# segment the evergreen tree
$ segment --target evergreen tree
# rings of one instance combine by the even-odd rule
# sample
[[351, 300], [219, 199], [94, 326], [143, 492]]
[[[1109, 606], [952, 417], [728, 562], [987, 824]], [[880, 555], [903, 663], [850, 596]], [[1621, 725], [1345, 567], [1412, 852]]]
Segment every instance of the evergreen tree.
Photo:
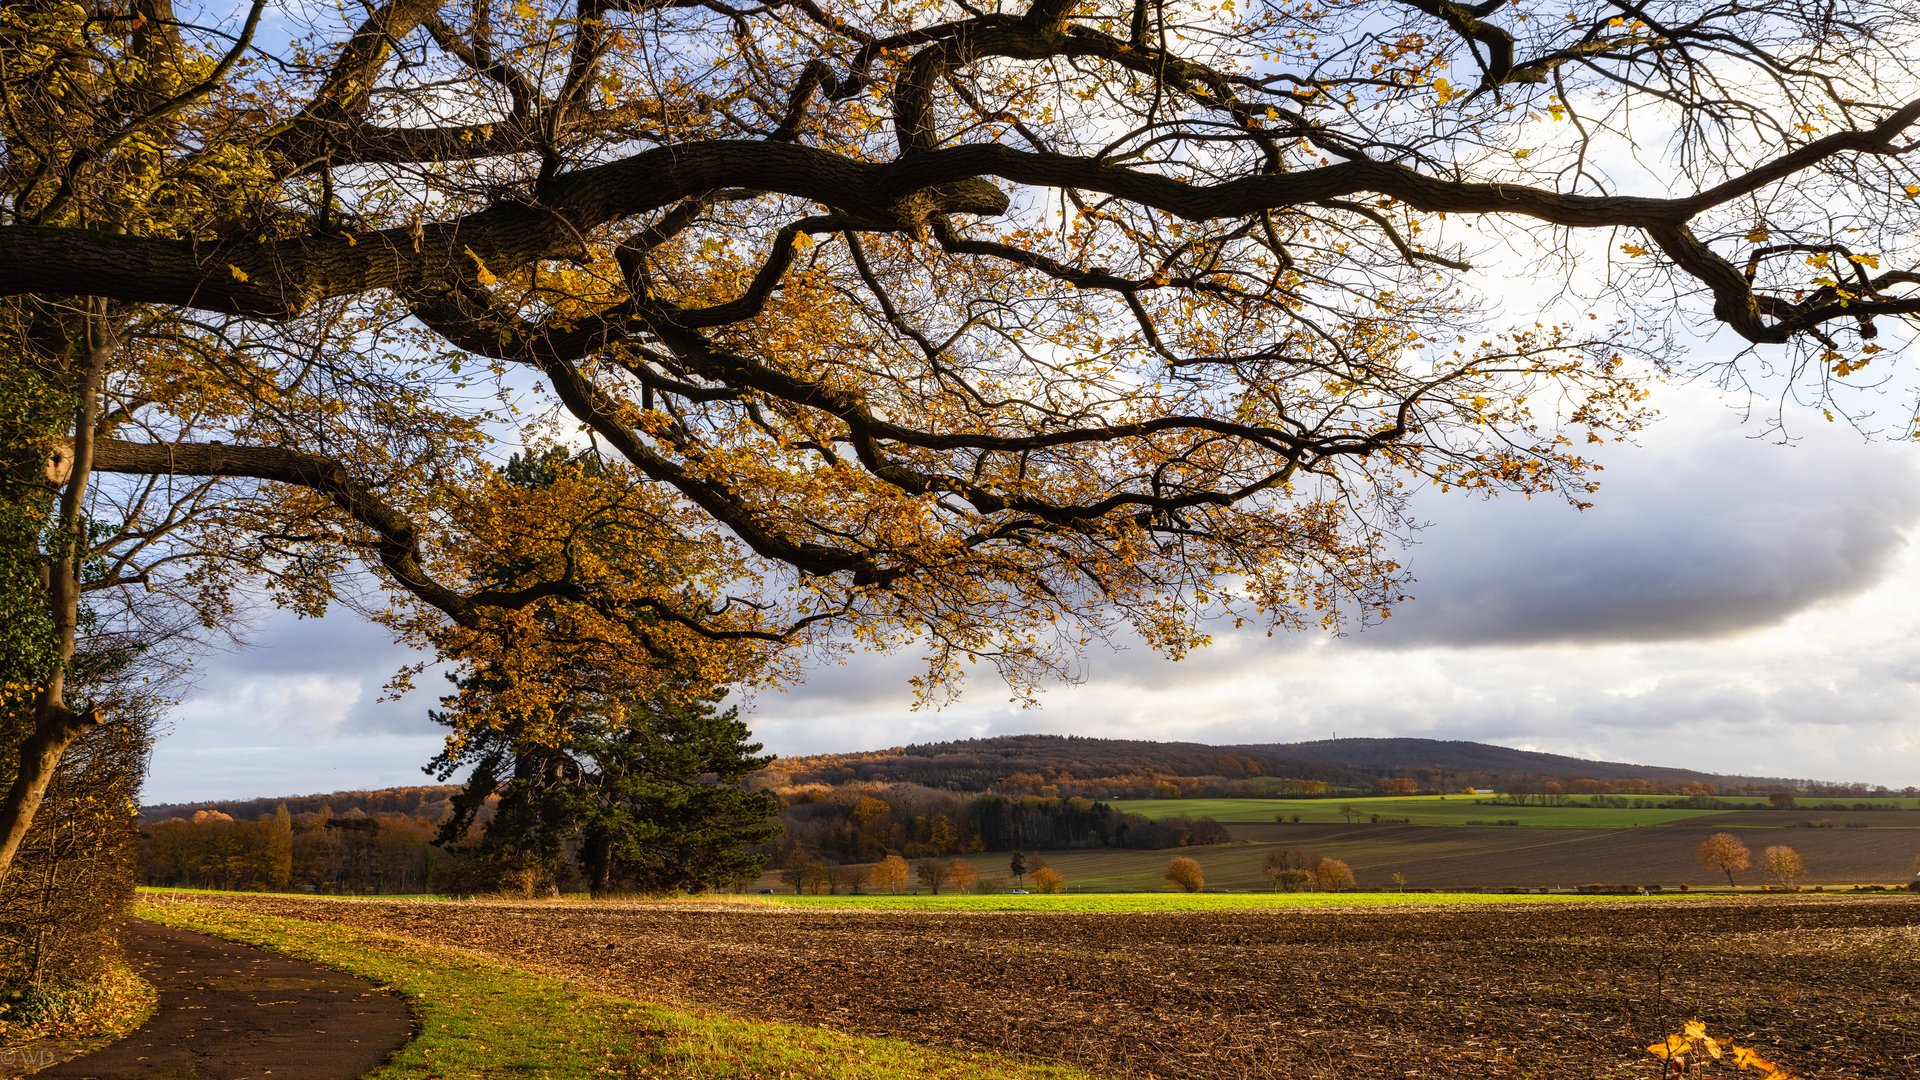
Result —
[[[776, 799], [744, 790], [740, 781], [768, 761], [735, 710], [716, 711], [721, 694], [678, 669], [670, 657], [654, 657], [652, 682], [606, 670], [584, 649], [568, 658], [567, 677], [538, 716], [521, 715], [510, 692], [517, 675], [485, 668], [455, 680], [457, 691], [433, 717], [459, 733], [429, 768], [444, 780], [468, 762], [475, 768], [440, 836], [443, 845], [459, 844], [494, 795], [499, 799], [472, 853], [505, 876], [519, 878], [524, 888], [552, 890], [576, 862], [594, 896], [619, 888], [653, 892], [704, 889], [755, 873], [767, 859], [749, 850], [778, 833]], [[596, 460], [550, 447], [544, 453], [512, 456], [501, 473], [510, 484], [525, 489], [549, 488], [570, 474], [594, 474]], [[619, 527], [604, 523], [574, 534], [579, 551], [601, 556], [623, 543]], [[508, 582], [525, 569], [510, 560], [493, 568], [500, 582]]]
[[712, 888], [759, 872], [768, 856], [753, 849], [777, 835], [777, 801], [768, 793], [747, 791], [740, 782], [769, 761], [733, 708], [717, 711], [718, 692], [694, 696], [672, 690], [617, 701], [618, 723], [574, 713], [567, 737], [557, 745], [533, 744], [511, 723], [492, 725], [440, 755], [431, 766], [443, 780], [468, 762], [475, 768], [439, 836], [443, 845], [457, 845], [481, 816], [490, 797], [499, 801], [470, 851], [503, 874], [534, 874], [547, 884], [558, 880], [575, 860], [595, 897], [620, 889], [655, 892]]

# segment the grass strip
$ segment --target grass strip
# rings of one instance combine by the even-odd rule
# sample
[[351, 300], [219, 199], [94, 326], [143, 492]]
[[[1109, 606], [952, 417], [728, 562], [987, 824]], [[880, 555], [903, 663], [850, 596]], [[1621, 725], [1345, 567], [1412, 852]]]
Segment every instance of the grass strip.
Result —
[[1314, 893], [1104, 893], [1008, 895], [781, 895], [748, 897], [734, 902], [768, 904], [819, 909], [856, 909], [970, 911], [1045, 911], [1076, 913], [1271, 910], [1305, 908], [1398, 907], [1506, 904], [1548, 904], [1666, 900], [1699, 897], [1701, 893], [1662, 893], [1650, 898], [1631, 894], [1515, 893], [1402, 893], [1398, 892]]
[[994, 1055], [937, 1050], [894, 1039], [854, 1036], [821, 1029], [680, 1010], [583, 990], [566, 982], [452, 949], [349, 927], [176, 904], [140, 904], [137, 915], [168, 926], [210, 934], [373, 979], [405, 996], [420, 1025], [419, 1035], [368, 1080], [458, 1077], [602, 1078], [606, 1077], [791, 1078], [798, 1080], [905, 1080], [924, 1077], [1084, 1080], [1089, 1074], [1068, 1068], [1027, 1064]]

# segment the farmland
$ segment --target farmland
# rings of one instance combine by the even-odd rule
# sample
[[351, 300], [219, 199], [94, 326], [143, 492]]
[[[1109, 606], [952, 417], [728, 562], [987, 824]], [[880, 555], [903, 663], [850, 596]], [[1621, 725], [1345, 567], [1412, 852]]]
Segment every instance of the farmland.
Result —
[[[1622, 797], [1634, 805], [1623, 807], [1596, 807], [1580, 804], [1553, 806], [1517, 806], [1494, 803], [1491, 796], [1442, 795], [1296, 799], [1275, 798], [1118, 800], [1111, 804], [1118, 809], [1156, 819], [1178, 816], [1211, 817], [1224, 823], [1274, 822], [1278, 817], [1309, 823], [1365, 821], [1375, 815], [1413, 825], [1469, 827], [1502, 821], [1530, 827], [1630, 828], [1693, 820], [1726, 812], [1718, 809], [1661, 809], [1656, 804], [1675, 800], [1673, 795]], [[1723, 800], [1741, 808], [1763, 809], [1767, 804], [1761, 799]]]
[[179, 914], [210, 906], [347, 926], [453, 947], [602, 993], [962, 1051], [986, 1051], [1125, 1077], [1651, 1077], [1654, 1065], [1642, 1047], [1692, 1019], [1780, 1061], [1805, 1080], [1920, 1075], [1920, 1000], [1911, 977], [1920, 953], [1920, 896], [1778, 897], [1641, 901], [1120, 913], [808, 910], [769, 904], [395, 902], [228, 895], [193, 896]]
[[[1037, 853], [1077, 891], [1158, 891], [1167, 887], [1162, 875], [1172, 854], [1190, 855], [1202, 864], [1208, 887], [1240, 891], [1268, 889], [1263, 864], [1270, 849], [1288, 848], [1349, 862], [1362, 887], [1385, 888], [1396, 872], [1413, 888], [1568, 888], [1598, 882], [1636, 885], [1725, 884], [1725, 879], [1698, 865], [1694, 848], [1719, 823], [1716, 817], [1701, 827], [1678, 825], [1638, 829], [1488, 828], [1355, 824], [1244, 824], [1230, 826], [1237, 843], [1166, 850], [1088, 849]], [[1805, 859], [1811, 884], [1892, 883], [1912, 878], [1920, 856], [1920, 828], [1734, 828], [1756, 855], [1770, 844], [1793, 846]], [[966, 856], [984, 880], [1009, 884], [1007, 854], [985, 853]], [[767, 873], [752, 888], [785, 890], [777, 874]], [[1765, 880], [1757, 867], [1737, 877], [1742, 884], [1756, 885]], [[1797, 816], [1754, 811], [1763, 821], [1798, 821]], [[1920, 814], [1907, 814], [1898, 820], [1920, 826]]]

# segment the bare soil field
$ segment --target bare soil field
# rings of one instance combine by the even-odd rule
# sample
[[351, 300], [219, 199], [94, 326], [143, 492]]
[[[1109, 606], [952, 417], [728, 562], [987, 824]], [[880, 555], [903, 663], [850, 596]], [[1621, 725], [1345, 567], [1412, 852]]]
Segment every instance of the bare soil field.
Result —
[[[1729, 830], [1753, 851], [1754, 868], [1738, 876], [1741, 884], [1763, 884], [1760, 854], [1769, 845], [1790, 845], [1804, 857], [1811, 883], [1896, 883], [1912, 878], [1920, 852], [1920, 829], [1759, 827], [1716, 817], [1685, 824], [1632, 829], [1455, 828], [1381, 825], [1237, 825], [1229, 827], [1233, 837], [1262, 845], [1241, 857], [1210, 857], [1207, 847], [1190, 852], [1208, 868], [1208, 882], [1236, 888], [1264, 887], [1261, 865], [1267, 845], [1297, 847], [1349, 862], [1363, 886], [1384, 887], [1391, 873], [1400, 872], [1415, 887], [1571, 887], [1591, 883], [1725, 885], [1725, 878], [1697, 863], [1694, 850], [1708, 834]], [[1164, 867], [1167, 853], [1154, 851], [1156, 871]]]
[[[1590, 884], [1726, 886], [1725, 877], [1698, 864], [1694, 851], [1704, 837], [1727, 826], [1662, 826], [1637, 829], [1469, 828], [1359, 824], [1237, 824], [1228, 827], [1238, 843], [1158, 851], [1107, 849], [1031, 852], [1063, 874], [1072, 889], [1150, 891], [1164, 888], [1163, 871], [1173, 855], [1191, 856], [1202, 865], [1208, 887], [1242, 892], [1268, 889], [1262, 864], [1272, 847], [1296, 848], [1349, 862], [1363, 888], [1388, 889], [1394, 872], [1403, 874], [1409, 887], [1425, 889], [1524, 887], [1570, 888]], [[1912, 879], [1920, 853], [1920, 829], [1827, 829], [1738, 827], [1729, 829], [1752, 850], [1754, 867], [1736, 876], [1741, 885], [1765, 884], [1760, 855], [1766, 846], [1780, 843], [1797, 849], [1808, 866], [1808, 884], [1902, 883]], [[1007, 853], [967, 855], [985, 880], [1008, 879]], [[788, 891], [776, 872], [768, 872], [752, 888]]]
[[751, 905], [420, 902], [205, 896], [191, 902], [338, 923], [469, 949], [622, 995], [963, 1048], [984, 1048], [1081, 1065], [1113, 1077], [1514, 1078], [1657, 1077], [1658, 1066], [1643, 1048], [1690, 1019], [1778, 1061], [1803, 1080], [1920, 1077], [1920, 896], [1852, 898], [1778, 897], [1560, 905], [1115, 914], [822, 911]]

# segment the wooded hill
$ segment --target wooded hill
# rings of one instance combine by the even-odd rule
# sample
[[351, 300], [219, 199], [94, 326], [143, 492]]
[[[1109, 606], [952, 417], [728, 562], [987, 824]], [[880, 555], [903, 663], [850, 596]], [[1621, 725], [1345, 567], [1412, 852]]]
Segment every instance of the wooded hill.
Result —
[[914, 745], [877, 751], [787, 758], [776, 761], [760, 776], [769, 786], [838, 785], [851, 782], [910, 783], [953, 790], [1067, 794], [1098, 798], [1127, 798], [1171, 794], [1163, 788], [1170, 783], [1182, 794], [1216, 796], [1331, 793], [1336, 789], [1367, 790], [1384, 778], [1412, 778], [1421, 789], [1443, 791], [1474, 787], [1527, 791], [1548, 781], [1598, 780], [1658, 791], [1679, 791], [1696, 784], [1724, 791], [1798, 789], [1852, 790], [1851, 786], [1778, 778], [1719, 774], [1676, 768], [1593, 761], [1471, 742], [1402, 738], [1352, 738], [1287, 744], [1213, 745], [1046, 735], [1020, 735]]
[[[950, 791], [1072, 795], [1096, 798], [1151, 797], [1157, 786], [1172, 782], [1186, 795], [1267, 795], [1288, 793], [1285, 781], [1301, 781], [1294, 788], [1368, 790], [1381, 778], [1410, 777], [1429, 790], [1459, 790], [1465, 786], [1524, 791], [1550, 780], [1642, 781], [1655, 791], [1677, 791], [1698, 783], [1725, 792], [1791, 790], [1827, 794], [1885, 795], [1886, 789], [1853, 784], [1711, 773], [1678, 768], [1589, 760], [1472, 742], [1405, 738], [1359, 738], [1232, 746], [1050, 735], [1017, 735], [912, 745], [875, 751], [781, 758], [750, 779], [751, 786], [778, 791], [852, 783], [911, 784]], [[367, 815], [398, 814], [433, 824], [445, 816], [455, 785], [424, 785], [376, 790], [153, 805], [141, 809], [146, 823], [213, 809], [243, 820], [269, 816], [283, 803], [296, 815], [326, 810], [337, 816], [357, 810]]]
[[435, 825], [448, 815], [453, 795], [462, 789], [457, 785], [421, 785], [372, 790], [351, 790], [320, 794], [263, 797], [243, 800], [213, 800], [197, 802], [156, 804], [140, 808], [140, 821], [144, 824], [175, 818], [191, 818], [196, 812], [209, 811], [223, 813], [237, 820], [251, 820], [271, 817], [279, 806], [285, 805], [293, 816], [325, 813], [334, 818], [357, 813], [367, 816], [400, 816]]
[[[894, 854], [917, 860], [984, 852], [1205, 846], [1226, 840], [1228, 831], [1206, 817], [1148, 818], [1108, 803], [1126, 798], [1303, 795], [1351, 796], [1354, 792], [1445, 792], [1484, 787], [1506, 792], [1765, 794], [1785, 790], [1832, 795], [1883, 795], [1885, 790], [1579, 759], [1475, 743], [1412, 739], [1346, 739], [1317, 742], [1219, 747], [1200, 744], [1032, 735], [917, 745], [881, 751], [782, 759], [748, 778], [748, 784], [779, 796], [781, 833], [765, 849], [778, 867], [802, 870], [866, 864]], [[456, 786], [425, 785], [369, 791], [163, 805], [143, 809], [142, 874], [147, 883], [351, 892], [438, 888], [457, 878], [461, 857], [431, 846], [432, 834], [449, 813]]]

